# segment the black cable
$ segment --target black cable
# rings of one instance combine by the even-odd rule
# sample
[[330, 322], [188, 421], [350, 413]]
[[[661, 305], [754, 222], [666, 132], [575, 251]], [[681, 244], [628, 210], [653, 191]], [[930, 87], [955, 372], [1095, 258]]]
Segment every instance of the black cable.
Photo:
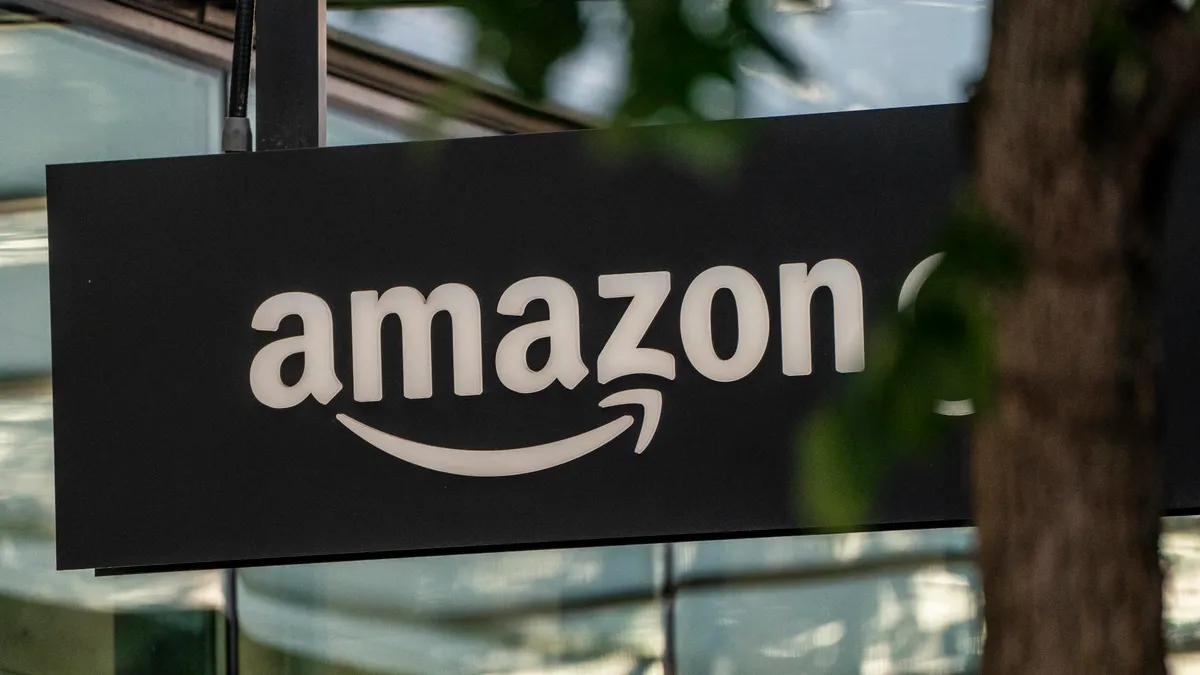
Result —
[[238, 0], [236, 10], [228, 112], [228, 117], [246, 117], [250, 74], [252, 46], [253, 42], [254, 0]]
[[255, 0], [238, 0], [236, 9], [228, 107], [228, 111], [222, 135], [222, 149], [226, 152], [246, 152], [252, 150], [252, 139], [247, 114], [255, 7]]

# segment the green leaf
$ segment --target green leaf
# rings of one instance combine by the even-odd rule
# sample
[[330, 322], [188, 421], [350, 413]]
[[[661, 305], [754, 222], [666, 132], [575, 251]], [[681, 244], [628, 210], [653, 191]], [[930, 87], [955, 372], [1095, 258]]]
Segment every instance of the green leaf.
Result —
[[470, 12], [479, 26], [476, 43], [476, 59], [479, 64], [497, 63], [522, 94], [531, 100], [538, 101], [544, 98], [546, 76], [551, 66], [564, 56], [578, 48], [583, 40], [584, 30], [576, 2], [560, 0], [458, 0], [458, 5]]
[[[759, 27], [757, 18], [776, 11], [763, 0], [728, 0], [727, 4], [705, 0], [621, 0], [628, 21], [629, 49], [627, 84], [615, 121], [616, 123], [707, 120], [710, 113], [697, 103], [695, 92], [708, 81], [725, 82], [741, 96], [736, 83], [739, 62], [749, 51], [761, 54], [791, 77], [799, 79], [807, 75], [802, 63]], [[446, 4], [468, 11], [478, 25], [473, 63], [475, 67], [499, 66], [523, 96], [536, 104], [546, 97], [546, 77], [554, 66], [583, 43], [585, 28], [579, 9], [579, 0], [447, 0]], [[339, 0], [341, 7], [352, 8], [395, 7], [428, 4], [422, 0]], [[688, 21], [688, 9], [703, 13], [705, 21]]]
[[1019, 288], [1026, 270], [1025, 256], [1016, 239], [969, 199], [962, 201], [936, 240], [944, 257], [922, 287], [918, 300], [904, 312], [881, 314], [887, 317], [868, 334], [866, 368], [828, 405], [816, 412], [800, 435], [802, 504], [822, 522], [843, 524], [853, 514], [865, 514], [887, 466], [901, 458], [939, 449], [953, 421], [934, 412], [939, 401], [972, 399], [977, 415], [988, 411], [994, 398], [996, 329], [990, 306], [991, 293]]
[[800, 470], [804, 479], [801, 502], [798, 506], [800, 511], [820, 514], [823, 521], [835, 527], [848, 527], [863, 522], [870, 508], [870, 502], [867, 498], [876, 481], [876, 477], [861, 469], [871, 464], [858, 461], [853, 452], [854, 446], [844, 422], [832, 411], [822, 411], [808, 426], [801, 441], [805, 450], [801, 455], [802, 460]]
[[729, 18], [733, 33], [731, 37], [732, 48], [746, 48], [758, 51], [784, 70], [789, 77], [799, 80], [807, 76], [808, 72], [802, 63], [791, 55], [775, 40], [764, 33], [753, 19], [751, 4], [752, 0], [729, 0]]

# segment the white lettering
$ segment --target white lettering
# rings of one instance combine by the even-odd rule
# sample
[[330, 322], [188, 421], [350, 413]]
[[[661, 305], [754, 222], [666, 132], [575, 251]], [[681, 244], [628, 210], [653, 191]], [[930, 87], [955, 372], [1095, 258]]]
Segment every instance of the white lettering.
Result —
[[[383, 400], [382, 326], [393, 314], [400, 323], [404, 398], [425, 399], [434, 395], [432, 324], [442, 311], [450, 319], [454, 394], [464, 397], [482, 394], [484, 378], [481, 305], [474, 290], [458, 282], [437, 286], [427, 297], [411, 286], [394, 287], [381, 294], [371, 289], [350, 293], [353, 394], [358, 403]], [[719, 383], [740, 380], [759, 367], [772, 330], [769, 303], [759, 282], [744, 268], [718, 265], [699, 274], [685, 290], [678, 323], [685, 355], [698, 373]], [[519, 394], [542, 391], [556, 381], [573, 390], [590, 372], [581, 355], [580, 306], [575, 290], [561, 278], [542, 276], [518, 280], [500, 296], [496, 311], [504, 316], [524, 317], [532, 301], [545, 301], [549, 318], [517, 326], [498, 342], [494, 356], [497, 376], [504, 387]], [[298, 315], [303, 323], [302, 335], [279, 339], [261, 348], [250, 367], [251, 388], [256, 399], [273, 409], [295, 406], [309, 396], [326, 405], [343, 387], [335, 371], [332, 311], [323, 299], [309, 293], [287, 292], [270, 297], [254, 312], [252, 328], [275, 332], [286, 316]], [[800, 376], [812, 373], [811, 301], [819, 288], [828, 288], [832, 294], [835, 368], [842, 373], [863, 371], [865, 362], [862, 284], [856, 268], [844, 259], [827, 259], [809, 268], [804, 262], [779, 265], [782, 367], [784, 375]], [[675, 354], [641, 345], [671, 292], [670, 271], [604, 274], [597, 279], [600, 298], [630, 300], [596, 359], [597, 380], [601, 385], [629, 375], [651, 375], [674, 381], [677, 371]], [[737, 326], [737, 344], [729, 358], [719, 357], [713, 339], [713, 301], [723, 289], [733, 296]], [[905, 281], [898, 300], [901, 310], [913, 303], [921, 285], [936, 266], [939, 256], [930, 257], [917, 266]], [[295, 354], [304, 356], [304, 370], [296, 384], [285, 385], [281, 371], [284, 361]], [[541, 339], [550, 352], [545, 365], [535, 371], [530, 365], [530, 349]], [[939, 403], [941, 414], [970, 414], [970, 401]]]
[[[530, 277], [512, 284], [501, 296], [497, 310], [501, 315], [522, 316], [530, 302], [541, 299], [548, 303], [550, 318], [513, 329], [499, 343], [496, 354], [496, 368], [498, 377], [507, 388], [517, 393], [533, 393], [544, 389], [557, 379], [568, 389], [573, 389], [589, 372], [580, 355], [580, 328], [578, 298], [572, 287], [561, 279], [550, 277]], [[550, 356], [545, 366], [536, 372], [528, 367], [527, 349], [538, 339], [550, 339]]]
[[784, 374], [790, 376], [810, 375], [812, 371], [811, 302], [812, 294], [821, 287], [828, 287], [833, 297], [835, 352], [835, 370], [843, 373], [863, 371], [865, 363], [863, 303], [861, 282], [856, 268], [848, 261], [840, 259], [828, 259], [815, 264], [810, 273], [805, 263], [780, 264], [782, 362]]
[[426, 298], [416, 289], [409, 287], [392, 287], [381, 296], [375, 291], [359, 291], [351, 294], [354, 389], [354, 400], [361, 402], [380, 401], [383, 393], [381, 354], [381, 323], [388, 315], [397, 315], [402, 325], [402, 362], [404, 397], [412, 399], [429, 398], [433, 394], [432, 371], [431, 325], [434, 316], [443, 310], [449, 314], [452, 322], [452, 344], [455, 394], [462, 396], [482, 394], [483, 378], [480, 304], [474, 291], [465, 285], [454, 283], [439, 286]]
[[[282, 320], [289, 315], [298, 315], [303, 321], [303, 334], [274, 341], [261, 349], [253, 359], [250, 369], [250, 383], [252, 392], [258, 401], [271, 408], [282, 409], [297, 405], [310, 395], [322, 404], [328, 403], [342, 388], [334, 367], [334, 344], [332, 314], [328, 305], [318, 296], [300, 292], [287, 292], [270, 297], [260, 305], [252, 318], [251, 327], [260, 331], [277, 331]], [[282, 381], [281, 367], [285, 358], [298, 353], [304, 354], [304, 371], [298, 382], [289, 386]]]
[[604, 298], [631, 298], [630, 304], [599, 355], [597, 363], [597, 379], [602, 385], [623, 376], [641, 373], [660, 376], [671, 380], [675, 379], [675, 357], [662, 350], [639, 347], [648, 329], [660, 310], [670, 291], [670, 272], [654, 272], [601, 275], [598, 280], [600, 296]]
[[[752, 275], [744, 269], [731, 266], [719, 266], [707, 270], [696, 277], [685, 293], [682, 303], [680, 323], [682, 341], [686, 355], [698, 372], [715, 381], [726, 382], [738, 380], [750, 373], [759, 363], [765, 352], [769, 336], [770, 324], [768, 303], [761, 287]], [[722, 359], [716, 354], [712, 340], [711, 307], [715, 293], [721, 289], [728, 289], [733, 294], [737, 309], [738, 339], [735, 352], [729, 359]]]

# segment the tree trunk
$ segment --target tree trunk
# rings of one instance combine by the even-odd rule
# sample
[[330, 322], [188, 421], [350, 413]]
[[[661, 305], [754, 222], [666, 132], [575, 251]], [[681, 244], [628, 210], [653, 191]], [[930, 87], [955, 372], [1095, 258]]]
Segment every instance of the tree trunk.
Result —
[[[1164, 3], [1136, 7], [1098, 0], [995, 0], [988, 69], [972, 107], [975, 191], [982, 205], [1026, 244], [1032, 266], [1021, 295], [998, 298], [1000, 383], [996, 409], [976, 430], [972, 450], [974, 510], [985, 599], [984, 675], [1163, 674], [1162, 579], [1159, 554], [1162, 473], [1157, 441], [1155, 374], [1158, 356], [1154, 303], [1159, 235], [1156, 225], [1166, 153], [1186, 99], [1173, 90], [1192, 87], [1191, 80], [1166, 75], [1178, 11]], [[1110, 10], [1132, 18], [1140, 39], [1152, 45], [1146, 68], [1127, 90], [1096, 80], [1091, 45], [1098, 16]]]

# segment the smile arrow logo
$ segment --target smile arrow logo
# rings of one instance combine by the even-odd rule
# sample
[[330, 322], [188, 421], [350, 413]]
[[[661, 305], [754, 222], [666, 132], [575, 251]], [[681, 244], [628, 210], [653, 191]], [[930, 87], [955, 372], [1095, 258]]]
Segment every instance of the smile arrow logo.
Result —
[[[598, 427], [571, 437], [536, 446], [498, 450], [468, 450], [432, 446], [392, 435], [362, 423], [344, 414], [337, 414], [336, 419], [352, 432], [374, 447], [409, 463], [436, 471], [464, 476], [493, 477], [527, 474], [551, 468], [579, 458], [604, 446], [632, 426], [636, 418], [627, 414]], [[640, 405], [643, 409], [643, 421], [635, 446], [635, 453], [642, 453], [653, 438], [661, 417], [662, 397], [660, 392], [650, 389], [635, 389], [616, 393], [600, 401], [599, 406], [605, 408], [621, 405]]]

